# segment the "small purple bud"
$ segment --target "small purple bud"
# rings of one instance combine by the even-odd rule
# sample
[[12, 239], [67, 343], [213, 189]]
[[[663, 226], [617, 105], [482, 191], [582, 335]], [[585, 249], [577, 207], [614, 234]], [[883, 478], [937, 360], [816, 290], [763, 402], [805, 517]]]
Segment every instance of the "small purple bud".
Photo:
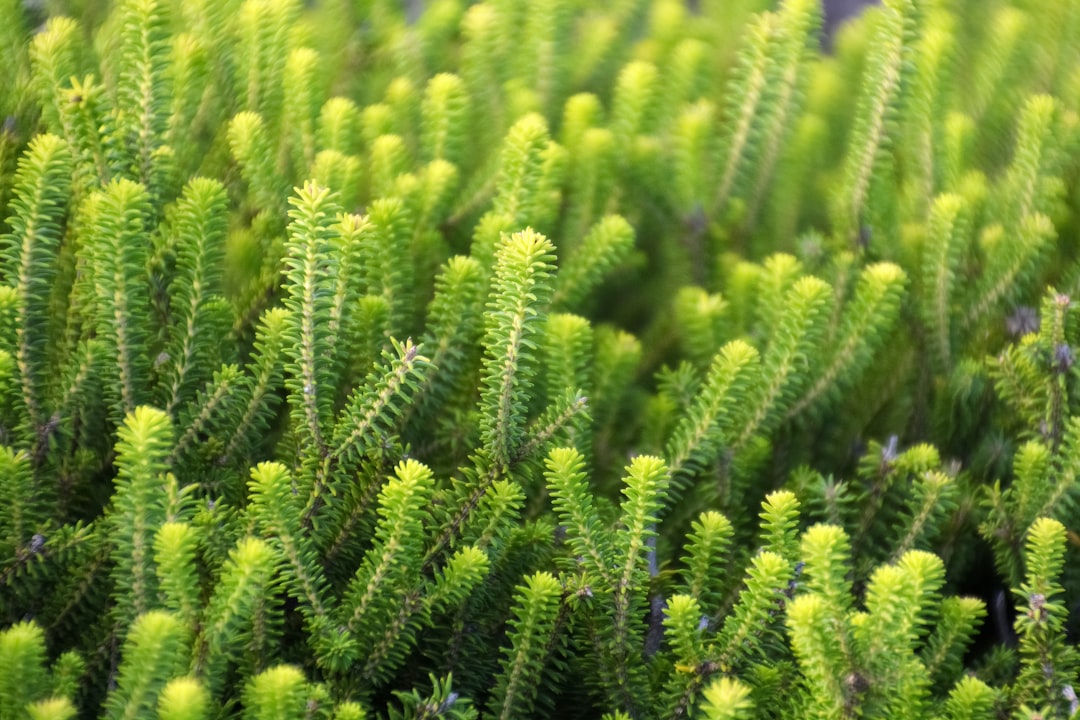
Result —
[[898, 435], [891, 435], [888, 440], [887, 444], [881, 449], [882, 464], [890, 464], [896, 460], [898, 453]]
[[1047, 616], [1047, 612], [1045, 607], [1046, 601], [1046, 597], [1040, 593], [1035, 593], [1029, 596], [1030, 609], [1027, 614], [1029, 618], [1038, 623], [1045, 621]]
[[1054, 352], [1054, 358], [1053, 367], [1056, 372], [1061, 373], [1068, 372], [1074, 363], [1075, 359], [1074, 353], [1068, 344], [1063, 343], [1056, 346]]
[[1071, 684], [1066, 684], [1062, 690], [1062, 696], [1069, 702], [1069, 711], [1070, 717], [1076, 715], [1080, 707], [1080, 700]]
[[1021, 337], [1025, 335], [1037, 332], [1040, 326], [1040, 321], [1035, 309], [1029, 306], [1018, 306], [1006, 320], [1006, 328], [1008, 333], [1015, 337]]
[[872, 229], [867, 225], [862, 225], [859, 230], [858, 241], [858, 245], [859, 249], [866, 250], [869, 246], [872, 240]]
[[692, 210], [684, 219], [684, 225], [689, 235], [696, 237], [703, 235], [708, 229], [709, 219], [700, 203], [696, 203]]

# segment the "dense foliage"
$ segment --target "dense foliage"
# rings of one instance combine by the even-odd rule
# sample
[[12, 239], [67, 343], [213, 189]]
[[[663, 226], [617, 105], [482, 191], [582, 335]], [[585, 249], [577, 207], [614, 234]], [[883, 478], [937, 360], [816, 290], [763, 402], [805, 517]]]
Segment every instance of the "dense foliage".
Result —
[[419, 12], [395, 0], [0, 0], [0, 205], [5, 224], [0, 242], [0, 718], [530, 718], [1066, 718], [1078, 715], [1080, 564], [1080, 311], [1070, 297], [1080, 291], [1080, 0], [884, 0], [822, 47], [818, 0], [430, 0]]

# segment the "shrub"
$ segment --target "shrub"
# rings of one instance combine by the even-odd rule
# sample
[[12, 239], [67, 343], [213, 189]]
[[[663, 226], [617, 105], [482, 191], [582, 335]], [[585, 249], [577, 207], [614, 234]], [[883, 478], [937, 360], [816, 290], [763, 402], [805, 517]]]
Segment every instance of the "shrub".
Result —
[[886, 0], [845, 28], [823, 52], [818, 0], [431, 1], [417, 14], [394, 0], [308, 3], [288, 0], [0, 3], [0, 165], [0, 487], [0, 718], [526, 718], [1063, 718], [1076, 716], [1080, 417], [1077, 227], [1080, 84], [1080, 1]]

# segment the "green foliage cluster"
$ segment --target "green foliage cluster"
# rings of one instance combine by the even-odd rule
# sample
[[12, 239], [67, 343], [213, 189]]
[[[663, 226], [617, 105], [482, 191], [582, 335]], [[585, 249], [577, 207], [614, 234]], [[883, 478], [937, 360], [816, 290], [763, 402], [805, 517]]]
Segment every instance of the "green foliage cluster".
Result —
[[394, 0], [0, 0], [0, 571], [0, 719], [529, 718], [1073, 718], [1080, 712], [1080, 507], [1080, 234], [1080, 0], [883, 0], [822, 47], [819, 0], [429, 0], [420, 11]]

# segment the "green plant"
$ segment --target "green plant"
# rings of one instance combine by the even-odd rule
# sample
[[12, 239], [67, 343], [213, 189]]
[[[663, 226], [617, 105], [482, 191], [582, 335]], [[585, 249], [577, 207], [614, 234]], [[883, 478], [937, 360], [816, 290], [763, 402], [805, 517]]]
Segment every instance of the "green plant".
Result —
[[1080, 1], [886, 0], [843, 28], [823, 51], [817, 0], [429, 1], [418, 14], [398, 1], [0, 0], [0, 206], [0, 718], [529, 718], [1067, 718], [1077, 716], [1080, 426], [1077, 211], [1080, 207]]

